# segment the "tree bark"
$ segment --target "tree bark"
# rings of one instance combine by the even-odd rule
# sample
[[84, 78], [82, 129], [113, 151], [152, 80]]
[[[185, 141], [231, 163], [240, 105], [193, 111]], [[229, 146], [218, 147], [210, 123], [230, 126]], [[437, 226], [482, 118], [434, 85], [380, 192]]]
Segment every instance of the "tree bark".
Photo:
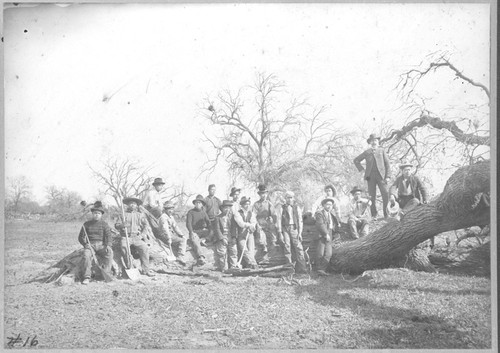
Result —
[[351, 242], [344, 243], [334, 249], [329, 270], [335, 272], [358, 274], [371, 269], [390, 267], [401, 263], [410, 250], [420, 243], [442, 232], [489, 224], [490, 220], [489, 195], [490, 185], [490, 165], [488, 161], [460, 168], [450, 177], [440, 197], [435, 201], [429, 204], [422, 204], [409, 211], [400, 222], [389, 223], [368, 236]]

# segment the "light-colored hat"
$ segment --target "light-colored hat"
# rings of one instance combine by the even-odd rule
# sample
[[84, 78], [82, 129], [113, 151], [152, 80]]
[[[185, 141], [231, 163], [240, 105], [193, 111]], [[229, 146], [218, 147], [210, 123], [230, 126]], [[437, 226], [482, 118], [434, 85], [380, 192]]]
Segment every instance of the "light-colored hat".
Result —
[[387, 209], [389, 216], [393, 217], [397, 216], [400, 210], [400, 207], [398, 202], [396, 201], [394, 201], [394, 205], [392, 207], [390, 201], [388, 205], [387, 204]]
[[323, 206], [326, 204], [324, 203], [331, 202], [333, 203], [331, 204], [335, 204], [335, 203], [334, 199], [330, 198], [326, 198], [322, 200], [321, 205]]
[[404, 169], [404, 168], [408, 167], [412, 168], [413, 166], [413, 164], [406, 162], [402, 162], [402, 163], [399, 167], [400, 169]]
[[295, 195], [293, 191], [286, 191], [285, 193], [285, 197], [295, 197]]

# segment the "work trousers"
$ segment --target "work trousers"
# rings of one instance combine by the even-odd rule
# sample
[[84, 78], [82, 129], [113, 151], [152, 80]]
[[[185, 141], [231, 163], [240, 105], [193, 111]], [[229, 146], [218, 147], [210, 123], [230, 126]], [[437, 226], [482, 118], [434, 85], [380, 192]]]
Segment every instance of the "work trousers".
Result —
[[369, 227], [368, 222], [366, 219], [361, 219], [350, 216], [348, 219], [348, 223], [350, 235], [357, 240], [359, 237], [363, 237], [367, 235], [369, 231]]
[[[139, 256], [141, 264], [142, 270], [143, 272], [147, 272], [149, 269], [149, 248], [146, 242], [141, 239], [139, 235], [133, 235], [129, 237], [130, 251], [134, 250]], [[125, 237], [121, 237], [121, 247], [122, 255], [125, 260], [126, 266], [130, 268], [132, 264], [129, 264], [129, 259], [127, 255], [127, 242]]]
[[237, 261], [238, 261], [237, 256], [238, 251], [237, 250], [237, 242], [236, 238], [229, 236], [227, 240], [227, 245], [223, 244], [223, 240], [218, 240], [215, 245], [215, 253], [214, 251], [215, 259], [215, 265], [218, 271], [224, 271], [226, 268], [226, 258], [227, 260], [227, 264], [229, 269], [236, 267]]
[[292, 226], [283, 226], [282, 232], [283, 236], [284, 246], [284, 254], [287, 260], [290, 264], [296, 261], [296, 273], [307, 273], [303, 248], [302, 244], [298, 238], [299, 235], [297, 230]]
[[383, 203], [383, 212], [385, 217], [387, 217], [387, 212], [388, 198], [389, 200], [387, 185], [382, 177], [378, 171], [378, 170], [372, 171], [372, 172], [367, 181], [368, 188], [368, 192], [370, 196], [371, 200], [371, 213], [372, 217], [378, 216], [376, 205], [376, 187], [378, 186], [382, 197]]
[[[111, 269], [113, 254], [111, 247], [108, 247], [108, 252], [106, 252], [106, 247], [104, 247], [102, 242], [91, 242], [91, 245], [95, 252], [97, 258], [96, 261], [100, 262], [105, 271], [109, 273]], [[92, 258], [92, 254], [90, 249], [84, 249], [83, 256], [83, 269], [84, 271], [83, 278], [90, 278], [91, 276]]]
[[242, 256], [242, 263], [243, 267], [249, 267], [257, 265], [255, 258], [255, 244], [254, 235], [248, 230], [238, 235], [237, 241], [238, 251]]
[[199, 259], [200, 257], [204, 257], [202, 254], [202, 250], [200, 242], [200, 238], [205, 238], [209, 235], [209, 230], [205, 229], [201, 229], [199, 230], [194, 230], [192, 234], [190, 235], [190, 239], [193, 251], [194, 251], [196, 259]]
[[171, 235], [172, 245], [176, 246], [178, 247], [177, 258], [179, 260], [184, 261], [185, 251], [186, 253], [187, 241], [187, 237], [181, 237], [176, 234]]
[[400, 195], [398, 201], [400, 207], [404, 212], [405, 213], [414, 207], [420, 204], [420, 200], [416, 198], [411, 195], [408, 196]]
[[274, 226], [268, 222], [264, 220], [258, 220], [260, 237], [260, 244], [261, 244], [267, 247], [268, 245], [275, 246], [276, 246], [277, 239], [276, 230]]
[[325, 271], [327, 268], [331, 258], [332, 254], [333, 237], [335, 234], [329, 236], [331, 238], [328, 242], [325, 237], [319, 237], [316, 250], [316, 269]]

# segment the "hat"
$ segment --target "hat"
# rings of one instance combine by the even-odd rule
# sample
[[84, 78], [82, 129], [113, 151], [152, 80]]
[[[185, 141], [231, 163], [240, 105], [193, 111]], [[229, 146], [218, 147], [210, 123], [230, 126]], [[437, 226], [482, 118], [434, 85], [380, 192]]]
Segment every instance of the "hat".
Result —
[[159, 184], [163, 185], [165, 184], [162, 179], [163, 178], [155, 178], [153, 183], [152, 184], [152, 185], [156, 185]]
[[232, 196], [237, 192], [241, 192], [241, 189], [236, 187], [232, 187], [231, 190], [230, 195], [228, 196]]
[[394, 201], [394, 205], [392, 207], [390, 201], [389, 204], [387, 206], [387, 211], [389, 215], [389, 216], [393, 217], [397, 216], [400, 210], [400, 207], [398, 202]]
[[198, 194], [194, 200], [192, 201], [194, 205], [196, 203], [194, 202], [200, 201], [203, 205], [204, 207], [206, 204], [206, 202], [203, 196], [199, 194]]
[[402, 164], [398, 167], [401, 169], [403, 169], [407, 167], [411, 167], [412, 169], [413, 165], [410, 163], [406, 162], [402, 162]]
[[244, 197], [241, 198], [240, 205], [243, 205], [247, 203], [247, 202], [250, 203], [251, 201], [251, 200], [248, 196], [248, 198], [244, 196]]
[[363, 192], [363, 190], [357, 186], [354, 186], [352, 190], [351, 189], [350, 193], [353, 194], [357, 192]]
[[123, 199], [123, 203], [127, 204], [127, 206], [130, 202], [134, 202], [139, 206], [140, 204], [141, 206], [143, 202], [140, 199], [132, 197], [127, 197]]
[[258, 191], [257, 193], [259, 194], [268, 192], [267, 186], [263, 184], [259, 184], [258, 187]]
[[163, 204], [163, 208], [166, 209], [168, 209], [175, 208], [175, 206], [173, 202], [171, 201], [167, 201]]
[[326, 198], [322, 200], [321, 205], [324, 206], [326, 202], [330, 202], [329, 201], [333, 203], [333, 204], [335, 203], [334, 199], [330, 198]]
[[328, 188], [332, 189], [333, 193], [333, 197], [335, 197], [337, 195], [337, 191], [335, 187], [331, 184], [326, 185], [324, 188], [325, 193]]
[[369, 143], [370, 144], [372, 140], [378, 139], [380, 142], [380, 137], [376, 136], [376, 134], [370, 134], [369, 138], [367, 139], [367, 143]]
[[221, 206], [222, 207], [232, 207], [233, 205], [233, 201], [229, 200], [223, 200], [223, 202]]
[[98, 211], [102, 213], [103, 215], [105, 212], [101, 201], [95, 201], [92, 208], [91, 207], [91, 212]]
[[286, 197], [291, 196], [289, 197], [293, 197], [295, 196], [294, 192], [290, 191], [286, 191], [285, 196]]

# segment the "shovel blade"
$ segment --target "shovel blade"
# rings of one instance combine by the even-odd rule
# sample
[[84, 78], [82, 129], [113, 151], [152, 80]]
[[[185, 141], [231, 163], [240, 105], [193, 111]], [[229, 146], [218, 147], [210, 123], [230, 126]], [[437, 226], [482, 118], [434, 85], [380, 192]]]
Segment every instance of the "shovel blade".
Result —
[[172, 262], [176, 261], [176, 257], [174, 256], [172, 251], [171, 248], [167, 248], [166, 250], [166, 254], [167, 254], [166, 258], [168, 262]]
[[125, 267], [125, 272], [128, 278], [133, 281], [138, 281], [140, 277], [140, 275], [139, 270], [135, 268], [127, 269]]

